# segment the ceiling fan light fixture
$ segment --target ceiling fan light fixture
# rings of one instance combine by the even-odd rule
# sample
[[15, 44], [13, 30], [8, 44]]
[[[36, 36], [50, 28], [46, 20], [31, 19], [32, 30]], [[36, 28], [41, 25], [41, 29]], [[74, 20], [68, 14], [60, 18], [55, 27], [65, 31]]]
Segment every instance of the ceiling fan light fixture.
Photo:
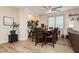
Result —
[[48, 13], [51, 13], [52, 12], [51, 8], [49, 11], [48, 9]]
[[54, 13], [59, 11], [61, 11], [57, 9], [62, 7], [63, 6], [54, 7], [53, 9], [53, 6], [41, 6], [49, 11], [45, 12], [48, 14], [50, 13]]

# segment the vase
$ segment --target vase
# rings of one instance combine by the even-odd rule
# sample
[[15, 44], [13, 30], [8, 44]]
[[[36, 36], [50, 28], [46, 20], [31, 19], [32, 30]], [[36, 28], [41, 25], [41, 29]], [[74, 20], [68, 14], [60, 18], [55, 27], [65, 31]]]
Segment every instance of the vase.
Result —
[[12, 35], [16, 34], [16, 31], [15, 30], [11, 30], [10, 33]]

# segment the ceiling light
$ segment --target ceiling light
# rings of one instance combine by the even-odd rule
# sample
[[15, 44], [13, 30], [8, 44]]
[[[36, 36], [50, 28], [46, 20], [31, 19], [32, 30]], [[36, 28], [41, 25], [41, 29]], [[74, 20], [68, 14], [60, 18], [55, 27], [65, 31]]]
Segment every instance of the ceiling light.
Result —
[[51, 8], [48, 12], [49, 13], [53, 12], [52, 11]]

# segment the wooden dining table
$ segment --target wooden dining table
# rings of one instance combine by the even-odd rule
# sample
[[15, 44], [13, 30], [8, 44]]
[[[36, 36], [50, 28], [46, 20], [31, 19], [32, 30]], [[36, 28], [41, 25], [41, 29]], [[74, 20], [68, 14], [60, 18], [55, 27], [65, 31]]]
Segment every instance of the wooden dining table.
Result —
[[43, 33], [45, 36], [51, 35], [53, 31], [49, 30], [44, 30]]
[[43, 33], [43, 43], [46, 44], [46, 38], [45, 40], [46, 36], [48, 36], [52, 35], [52, 33], [54, 31], [49, 30], [51, 31], [47, 30], [44, 30]]

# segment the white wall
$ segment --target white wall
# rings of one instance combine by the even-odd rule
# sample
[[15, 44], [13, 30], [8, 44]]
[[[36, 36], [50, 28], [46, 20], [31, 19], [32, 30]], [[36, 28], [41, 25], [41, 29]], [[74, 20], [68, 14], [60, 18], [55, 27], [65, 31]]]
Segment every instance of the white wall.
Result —
[[8, 40], [8, 35], [10, 34], [10, 30], [11, 30], [10, 26], [4, 26], [3, 23], [3, 16], [6, 16], [13, 17], [15, 22], [18, 22], [16, 23], [20, 24], [19, 29], [18, 27], [17, 33], [19, 36], [19, 40], [24, 40], [28, 39], [28, 34], [27, 30], [28, 32], [27, 21], [29, 20], [28, 17], [29, 14], [34, 15], [36, 15], [36, 13], [33, 13], [33, 11], [25, 7], [18, 8], [14, 7], [0, 7], [0, 43], [7, 42]]
[[20, 40], [24, 40], [28, 39], [28, 32], [27, 21], [29, 20], [28, 17], [29, 14], [34, 15], [35, 15], [32, 11], [26, 8], [20, 8], [19, 13], [19, 22], [20, 26], [19, 31], [20, 31], [19, 38]]
[[0, 7], [0, 43], [8, 41], [8, 36], [10, 33], [10, 26], [4, 26], [3, 23], [3, 16], [7, 16], [12, 17], [14, 18], [14, 22], [15, 20], [18, 24], [18, 9], [9, 7]]
[[[66, 24], [65, 22], [66, 28], [68, 28], [68, 24], [69, 25], [71, 20], [70, 19], [69, 15], [70, 13], [75, 14], [79, 14], [79, 9], [76, 9], [71, 11], [65, 12], [65, 16]], [[75, 20], [71, 23], [75, 26], [72, 28], [79, 31], [79, 21]], [[78, 17], [79, 17], [79, 16], [78, 15]]]
[[47, 25], [47, 16], [40, 16], [39, 26], [41, 26], [41, 24], [43, 24]]
[[[66, 36], [67, 32], [67, 29], [69, 26], [71, 20], [70, 19], [69, 15], [70, 13], [75, 14], [79, 14], [79, 9], [74, 9], [70, 10], [67, 11], [63, 12], [62, 12], [51, 14], [50, 15], [50, 16], [63, 15], [64, 17], [64, 27], [63, 32]], [[47, 24], [47, 19], [49, 15], [41, 15], [41, 22], [42, 22], [46, 24]], [[72, 24], [74, 24], [74, 28], [72, 28], [78, 31], [79, 31], [79, 21], [76, 21]], [[45, 17], [45, 18], [44, 19], [44, 17]], [[46, 22], [44, 22], [44, 21], [45, 21]]]

